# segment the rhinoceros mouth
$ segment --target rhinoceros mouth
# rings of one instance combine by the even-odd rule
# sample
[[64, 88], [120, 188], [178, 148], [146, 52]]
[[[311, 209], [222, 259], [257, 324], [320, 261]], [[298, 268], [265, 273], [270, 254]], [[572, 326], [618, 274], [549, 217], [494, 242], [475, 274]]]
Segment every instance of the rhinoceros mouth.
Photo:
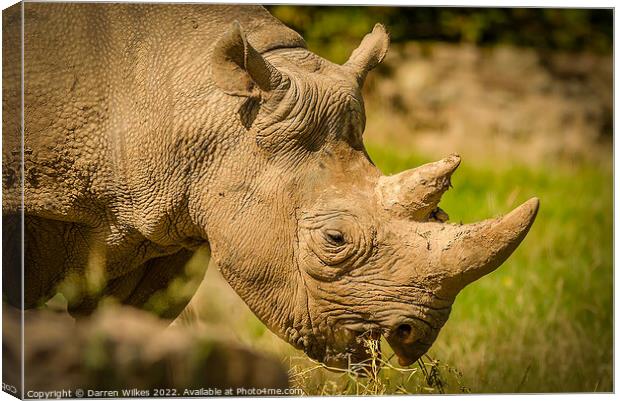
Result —
[[401, 336], [394, 330], [371, 329], [373, 330], [359, 331], [347, 330], [352, 337], [352, 339], [343, 352], [337, 353], [326, 352], [322, 362], [328, 369], [339, 372], [346, 371], [363, 377], [371, 374], [387, 362], [383, 358], [381, 346], [381, 339], [385, 338], [394, 353], [399, 365], [404, 367], [412, 364], [425, 355], [428, 350], [432, 345], [433, 341], [428, 342], [426, 338], [422, 338], [409, 342], [403, 343]]
[[359, 333], [355, 338], [355, 345], [354, 352], [350, 354], [352, 357], [349, 362], [349, 370], [361, 376], [366, 376], [370, 374], [372, 370], [380, 367], [382, 363], [382, 359], [381, 340], [382, 334], [380, 330], [370, 330]]
[[380, 330], [376, 330], [356, 331], [348, 329], [344, 329], [350, 339], [344, 346], [342, 350], [338, 352], [331, 348], [327, 349], [321, 362], [330, 370], [338, 372], [346, 371], [361, 376], [367, 376], [370, 372], [373, 366], [380, 366], [382, 358], [380, 341], [382, 334]]
[[386, 363], [383, 357], [381, 346], [381, 338], [384, 337], [390, 345], [399, 365], [405, 367], [414, 363], [426, 353], [432, 344], [427, 343], [419, 340], [405, 346], [396, 341], [393, 333], [383, 333], [377, 330], [361, 332], [356, 333], [354, 342], [348, 346], [345, 352], [334, 354], [327, 353], [323, 361], [324, 365], [330, 370], [337, 372], [347, 371], [361, 377], [366, 377], [373, 374]]

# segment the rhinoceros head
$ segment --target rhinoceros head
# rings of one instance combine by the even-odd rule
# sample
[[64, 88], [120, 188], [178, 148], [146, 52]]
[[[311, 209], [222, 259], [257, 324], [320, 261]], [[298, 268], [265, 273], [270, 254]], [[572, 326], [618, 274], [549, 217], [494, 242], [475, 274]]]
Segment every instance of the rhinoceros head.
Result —
[[375, 167], [365, 151], [362, 140], [365, 119], [361, 88], [367, 72], [383, 60], [390, 42], [383, 26], [377, 25], [343, 66], [332, 64], [304, 50], [274, 50], [262, 57], [249, 43], [237, 24], [218, 42], [214, 51], [213, 80], [228, 95], [242, 98], [237, 115], [250, 139], [244, 146], [250, 160], [235, 160], [235, 167], [244, 172], [244, 181], [226, 185], [242, 195], [226, 202], [228, 227], [209, 235], [214, 257], [224, 276], [257, 315], [280, 336], [315, 359], [337, 368], [369, 358], [363, 341], [384, 335], [404, 366], [412, 363], [429, 349], [447, 319], [456, 295], [468, 284], [497, 268], [523, 240], [535, 218], [539, 201], [533, 198], [503, 217], [468, 225], [449, 224], [438, 204], [461, 160], [457, 155], [392, 176], [385, 176]]

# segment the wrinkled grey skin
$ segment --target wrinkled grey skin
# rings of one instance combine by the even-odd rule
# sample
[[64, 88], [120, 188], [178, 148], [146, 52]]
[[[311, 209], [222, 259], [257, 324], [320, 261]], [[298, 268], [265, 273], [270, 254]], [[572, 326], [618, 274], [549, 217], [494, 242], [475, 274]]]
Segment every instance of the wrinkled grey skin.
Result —
[[[460, 160], [456, 156], [390, 177], [383, 176], [366, 154], [362, 139], [365, 117], [361, 91], [366, 74], [384, 58], [389, 46], [384, 27], [377, 25], [343, 66], [334, 64], [308, 51], [301, 37], [274, 19], [261, 7], [248, 6], [109, 4], [26, 4], [25, 53], [25, 117], [26, 307], [31, 307], [55, 295], [59, 283], [72, 272], [83, 276], [92, 259], [103, 260], [107, 295], [141, 308], [152, 293], [167, 286], [198, 246], [209, 245], [213, 260], [228, 282], [264, 323], [289, 343], [331, 366], [345, 366], [368, 358], [362, 340], [385, 335], [404, 365], [412, 363], [429, 348], [449, 315], [452, 303], [462, 287], [499, 266], [523, 239], [535, 217], [539, 201], [533, 198], [503, 218], [462, 226], [445, 223], [447, 215], [436, 206]], [[98, 300], [85, 297], [69, 305], [73, 314], [90, 313]], [[17, 206], [15, 197], [2, 205], [9, 221]], [[5, 172], [18, 171], [13, 158], [5, 152]], [[7, 299], [18, 303], [19, 293], [5, 284]], [[184, 307], [174, 304], [163, 314], [174, 318]]]

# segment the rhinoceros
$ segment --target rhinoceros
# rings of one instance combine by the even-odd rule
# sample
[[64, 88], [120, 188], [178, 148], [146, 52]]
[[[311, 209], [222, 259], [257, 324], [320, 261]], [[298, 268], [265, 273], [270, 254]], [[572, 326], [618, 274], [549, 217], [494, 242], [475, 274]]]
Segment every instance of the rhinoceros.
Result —
[[[84, 275], [93, 258], [101, 262], [107, 284], [99, 297], [113, 297], [128, 305], [142, 308], [152, 294], [171, 283], [198, 247], [209, 246], [213, 264], [256, 315], [276, 334], [311, 357], [334, 368], [359, 363], [370, 357], [363, 340], [385, 337], [404, 366], [413, 363], [429, 349], [448, 317], [456, 296], [465, 286], [496, 269], [522, 241], [536, 217], [538, 199], [530, 199], [505, 216], [473, 224], [450, 224], [438, 203], [461, 159], [456, 155], [387, 177], [372, 162], [363, 144], [365, 116], [362, 88], [367, 74], [385, 58], [390, 42], [385, 28], [378, 23], [341, 66], [310, 52], [302, 38], [259, 6], [25, 3], [23, 184], [24, 188], [24, 308], [36, 307], [56, 294], [62, 281], [70, 275]], [[4, 152], [5, 222], [19, 232], [20, 145], [6, 147]], [[19, 268], [5, 269], [5, 298], [18, 307], [22, 301], [17, 280]], [[68, 306], [74, 315], [88, 314], [96, 308], [98, 299], [83, 297]], [[5, 259], [18, 261], [22, 251], [18, 246], [5, 248]], [[171, 318], [179, 314], [185, 305], [173, 305], [162, 314]]]

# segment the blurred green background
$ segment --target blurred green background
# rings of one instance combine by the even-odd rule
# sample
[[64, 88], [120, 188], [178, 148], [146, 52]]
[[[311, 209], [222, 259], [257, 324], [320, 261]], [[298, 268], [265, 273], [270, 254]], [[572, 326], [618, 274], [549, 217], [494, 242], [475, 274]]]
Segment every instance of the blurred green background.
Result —
[[[441, 204], [455, 222], [471, 222], [507, 212], [534, 195], [542, 200], [538, 218], [526, 240], [500, 269], [465, 289], [458, 297], [451, 316], [424, 363], [402, 371], [389, 364], [375, 378], [359, 379], [347, 373], [330, 373], [276, 337], [259, 322], [213, 268], [209, 270], [195, 301], [197, 325], [278, 357], [289, 367], [293, 383], [307, 394], [346, 394], [538, 392], [612, 391], [613, 331], [612, 235], [613, 231], [612, 143], [612, 10], [361, 7], [278, 6], [268, 6], [272, 13], [305, 37], [310, 49], [334, 62], [342, 63], [376, 22], [383, 22], [391, 33], [392, 47], [383, 65], [368, 77], [364, 91], [367, 112], [366, 145], [372, 159], [384, 173], [393, 173], [435, 160], [453, 151], [461, 154], [463, 162]], [[197, 265], [205, 264], [208, 257], [204, 252], [191, 261]], [[387, 344], [383, 344], [387, 361], [391, 361]]]
[[589, 51], [608, 54], [612, 52], [613, 36], [613, 14], [611, 9], [477, 8], [443, 7], [413, 7], [305, 6], [273, 5], [267, 7], [275, 16], [303, 35], [311, 48], [323, 50], [337, 62], [345, 61], [347, 55], [346, 46], [355, 43], [379, 21], [389, 27], [392, 43], [399, 43], [409, 41], [440, 41], [454, 43], [466, 42], [480, 46], [503, 44], [532, 47], [542, 50]]

